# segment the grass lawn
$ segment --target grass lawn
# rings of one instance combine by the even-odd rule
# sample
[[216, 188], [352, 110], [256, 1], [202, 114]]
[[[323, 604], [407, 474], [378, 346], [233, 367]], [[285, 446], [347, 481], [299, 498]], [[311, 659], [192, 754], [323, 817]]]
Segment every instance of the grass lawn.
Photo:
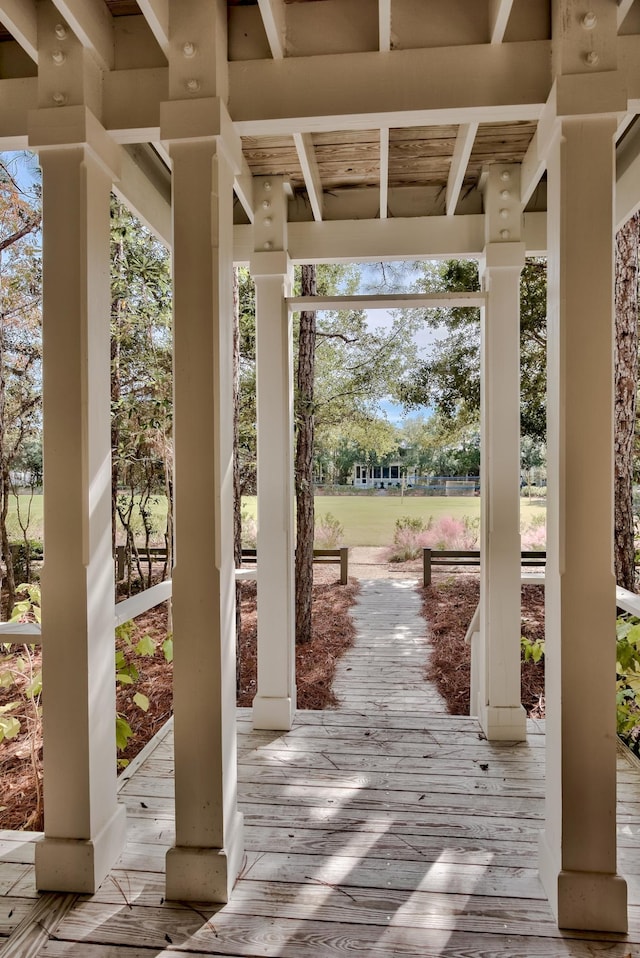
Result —
[[[396, 519], [403, 516], [420, 517], [426, 522], [430, 516], [476, 517], [480, 515], [480, 499], [476, 497], [427, 497], [365, 496], [318, 496], [315, 501], [316, 517], [331, 513], [344, 527], [346, 545], [378, 546], [391, 545]], [[42, 539], [42, 496], [35, 496], [32, 504], [30, 532], [30, 538]], [[538, 500], [521, 499], [521, 513], [523, 521], [545, 513], [545, 505]], [[159, 497], [153, 510], [160, 539], [164, 525], [166, 510], [164, 497]], [[22, 537], [16, 518], [15, 502], [11, 502], [9, 516], [10, 535], [14, 538]], [[244, 497], [243, 506], [246, 513], [256, 516], [256, 497]], [[21, 510], [25, 512], [28, 497], [21, 497]]]
[[[344, 529], [344, 544], [350, 546], [384, 546], [392, 543], [396, 519], [406, 516], [422, 518], [426, 522], [431, 517], [451, 516], [457, 518], [467, 517], [474, 518], [480, 516], [480, 499], [476, 497], [409, 497], [403, 498], [392, 496], [317, 496], [315, 500], [316, 521], [323, 515], [329, 513], [340, 521]], [[545, 514], [547, 508], [538, 500], [521, 499], [521, 516], [524, 523], [536, 516]], [[246, 512], [255, 517], [256, 497], [247, 497], [242, 501]]]

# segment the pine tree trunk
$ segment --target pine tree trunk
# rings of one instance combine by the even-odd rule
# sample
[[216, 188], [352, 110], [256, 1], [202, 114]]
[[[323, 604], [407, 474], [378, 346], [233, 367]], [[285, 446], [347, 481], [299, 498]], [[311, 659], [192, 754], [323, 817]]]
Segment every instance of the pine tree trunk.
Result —
[[616, 238], [615, 283], [615, 423], [614, 446], [615, 526], [614, 558], [617, 585], [635, 592], [635, 560], [632, 485], [637, 386], [638, 382], [638, 262], [640, 214], [636, 213], [618, 232]]
[[[239, 280], [237, 266], [233, 271], [233, 348], [232, 371], [233, 405], [233, 479], [234, 501], [233, 526], [234, 532], [234, 553], [235, 567], [240, 568], [242, 560], [241, 484], [239, 453], [240, 377], [240, 322], [239, 299]], [[236, 641], [239, 646], [241, 634], [241, 583], [236, 581]], [[240, 654], [236, 658], [236, 686], [239, 691], [240, 679]]]
[[[295, 600], [296, 642], [300, 644], [310, 642], [312, 637], [312, 606], [314, 519], [313, 471], [314, 431], [314, 396], [316, 313], [303, 311], [300, 316], [297, 381], [296, 412], [295, 488], [296, 494], [296, 524], [297, 528], [295, 562]], [[302, 266], [301, 296], [316, 296], [316, 266]]]

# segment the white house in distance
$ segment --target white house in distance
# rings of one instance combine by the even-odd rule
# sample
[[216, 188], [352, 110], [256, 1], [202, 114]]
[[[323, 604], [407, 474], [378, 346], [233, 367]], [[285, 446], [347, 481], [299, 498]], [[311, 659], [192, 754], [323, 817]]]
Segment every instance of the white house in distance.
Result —
[[365, 463], [354, 463], [352, 483], [354, 487], [366, 489], [391, 487], [396, 488], [415, 486], [416, 475], [414, 466], [405, 467], [400, 461], [392, 461], [385, 465], [369, 465]]
[[[173, 250], [174, 295], [175, 566], [173, 572], [175, 841], [166, 858], [167, 899], [228, 900], [244, 859], [243, 826], [237, 799], [234, 570], [232, 539], [232, 264], [248, 264], [256, 284], [259, 553], [270, 557], [258, 566], [258, 686], [252, 714], [256, 729], [289, 730], [296, 711], [293, 603], [292, 312], [304, 308], [470, 305], [481, 308], [482, 396], [482, 562], [480, 630], [471, 650], [478, 692], [471, 708], [491, 743], [525, 740], [526, 724], [520, 701], [520, 609], [519, 278], [526, 254], [548, 255], [548, 504], [546, 594], [546, 791], [537, 870], [559, 926], [619, 933], [627, 928], [627, 882], [617, 873], [615, 690], [616, 585], [612, 571], [613, 461], [613, 236], [640, 205], [640, 5], [637, 0], [127, 0], [0, 0], [0, 148], [38, 151], [43, 185], [45, 569], [42, 578], [45, 835], [36, 847], [36, 881], [39, 889], [93, 894], [118, 859], [125, 841], [125, 808], [118, 802], [114, 730], [114, 594], [110, 504], [109, 199], [113, 188]], [[474, 257], [480, 264], [482, 291], [452, 296], [316, 298], [311, 302], [290, 297], [293, 264], [432, 259]], [[423, 877], [456, 882], [456, 865], [424, 862]], [[106, 937], [86, 948], [101, 954]]]

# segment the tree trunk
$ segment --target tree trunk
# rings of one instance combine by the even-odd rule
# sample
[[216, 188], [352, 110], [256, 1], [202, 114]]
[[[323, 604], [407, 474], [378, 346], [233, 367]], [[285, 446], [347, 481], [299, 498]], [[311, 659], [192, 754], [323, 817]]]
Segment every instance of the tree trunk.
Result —
[[[242, 517], [241, 484], [239, 453], [240, 380], [240, 325], [239, 284], [238, 267], [233, 269], [233, 344], [232, 377], [233, 399], [233, 480], [234, 502], [233, 524], [234, 534], [234, 553], [235, 567], [240, 569], [242, 561]], [[241, 635], [241, 601], [242, 587], [240, 582], [236, 582], [235, 588], [236, 598], [236, 642], [237, 646], [236, 667], [236, 686], [238, 692], [240, 685], [240, 661], [239, 646]]]
[[[303, 311], [300, 315], [297, 380], [296, 411], [296, 426], [297, 430], [295, 460], [296, 520], [297, 530], [295, 560], [295, 602], [296, 642], [300, 644], [310, 642], [312, 637], [312, 603], [314, 524], [313, 467], [314, 437], [314, 385], [315, 365], [316, 313]], [[301, 296], [316, 296], [316, 265], [302, 266]]]
[[617, 233], [615, 267], [615, 424], [614, 447], [615, 529], [614, 553], [616, 582], [624, 588], [635, 592], [635, 558], [632, 491], [634, 442], [638, 377], [638, 262], [640, 214], [636, 213]]

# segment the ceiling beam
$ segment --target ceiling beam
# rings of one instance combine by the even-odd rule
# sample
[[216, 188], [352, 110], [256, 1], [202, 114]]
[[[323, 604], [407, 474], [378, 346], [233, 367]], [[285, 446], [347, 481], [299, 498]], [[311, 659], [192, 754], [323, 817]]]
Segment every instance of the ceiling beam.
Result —
[[250, 222], [253, 223], [255, 218], [254, 203], [253, 177], [245, 157], [242, 155], [242, 170], [234, 177], [234, 190]]
[[447, 185], [445, 206], [447, 216], [454, 215], [460, 195], [466, 171], [478, 128], [478, 122], [466, 124], [460, 124], [453, 153], [451, 163]]
[[315, 221], [323, 220], [323, 189], [311, 134], [307, 133], [294, 133], [294, 142], [302, 170], [305, 185]]
[[426, 307], [430, 308], [481, 307], [486, 304], [486, 294], [481, 292], [443, 293], [398, 294], [302, 296], [285, 298], [289, 312], [350, 309], [357, 310], [387, 309]]
[[110, 13], [103, 0], [53, 0], [55, 6], [84, 47], [91, 50], [97, 59], [102, 69], [109, 70], [113, 69], [114, 63], [114, 39], [113, 20]]
[[619, 30], [623, 22], [630, 10], [633, 4], [634, 0], [617, 0], [618, 4], [617, 15], [617, 26]]
[[379, 34], [379, 50], [382, 52], [389, 52], [391, 49], [391, 0], [378, 0]]
[[283, 0], [258, 0], [258, 5], [272, 56], [274, 60], [280, 60], [285, 57], [286, 47], [286, 31], [285, 8]]
[[382, 128], [380, 131], [380, 208], [379, 213], [380, 219], [386, 219], [388, 215], [389, 170], [389, 128]]
[[549, 93], [551, 81], [549, 66], [550, 42], [545, 40], [494, 45], [486, 44], [444, 48], [397, 50], [391, 56], [378, 52], [286, 58], [277, 63], [272, 60], [237, 61], [229, 63], [230, 91], [229, 110], [240, 135], [261, 135], [405, 126], [442, 123], [491, 122], [538, 118]]
[[490, 42], [493, 44], [499, 44], [503, 42], [508, 22], [513, 5], [513, 0], [489, 0], [489, 14]]
[[138, 5], [146, 21], [158, 44], [164, 53], [168, 55], [169, 43], [169, 9], [168, 0], [138, 0]]
[[35, 0], [0, 0], [0, 21], [31, 58], [37, 63], [38, 59], [37, 32], [37, 23], [36, 4]]

